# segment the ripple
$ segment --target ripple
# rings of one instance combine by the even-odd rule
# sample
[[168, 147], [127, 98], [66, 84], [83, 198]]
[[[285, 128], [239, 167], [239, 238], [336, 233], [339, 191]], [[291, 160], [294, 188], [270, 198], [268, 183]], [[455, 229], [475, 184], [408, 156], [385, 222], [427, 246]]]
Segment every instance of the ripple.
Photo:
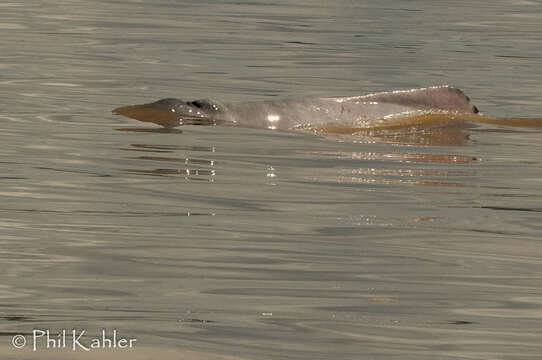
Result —
[[41, 85], [52, 86], [69, 87], [79, 87], [82, 85], [71, 83], [51, 82], [43, 82], [45, 83], [40, 83]]
[[7, 30], [18, 30], [28, 28], [25, 26], [20, 24], [12, 23], [0, 23], [0, 29]]

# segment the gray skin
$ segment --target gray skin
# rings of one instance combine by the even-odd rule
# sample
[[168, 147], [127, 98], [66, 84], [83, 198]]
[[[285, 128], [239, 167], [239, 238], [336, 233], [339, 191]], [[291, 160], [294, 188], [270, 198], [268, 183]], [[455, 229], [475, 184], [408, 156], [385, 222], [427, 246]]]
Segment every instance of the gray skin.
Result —
[[368, 128], [385, 125], [393, 125], [394, 120], [418, 114], [435, 113], [451, 113], [474, 114], [478, 113], [477, 108], [470, 103], [470, 99], [459, 89], [447, 86], [439, 86], [426, 88], [378, 93], [360, 96], [329, 98], [311, 98], [295, 100], [288, 99], [272, 101], [258, 101], [235, 104], [223, 104], [207, 100], [185, 101], [173, 98], [163, 99], [153, 103], [121, 107], [113, 112], [142, 121], [156, 123], [168, 128], [184, 125], [212, 125], [225, 123], [244, 127], [288, 130], [332, 125], [348, 128]]

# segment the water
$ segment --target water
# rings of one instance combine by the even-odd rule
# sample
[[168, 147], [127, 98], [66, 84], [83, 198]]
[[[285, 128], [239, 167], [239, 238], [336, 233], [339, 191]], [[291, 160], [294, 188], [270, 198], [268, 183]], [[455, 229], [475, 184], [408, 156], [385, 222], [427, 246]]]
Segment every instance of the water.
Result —
[[[110, 114], [114, 107], [174, 96], [188, 99], [209, 98], [226, 102], [309, 96], [334, 96], [444, 84], [460, 86], [484, 113], [495, 116], [540, 116], [542, 81], [540, 35], [542, 19], [540, 1], [447, 2], [443, 1], [278, 1], [66, 1], [8, 1], [0, 4], [0, 119], [1, 128], [0, 223], [0, 339], [3, 359], [121, 358], [204, 359], [529, 359], [539, 358], [542, 308], [542, 253], [540, 216], [542, 200], [540, 131], [483, 126], [470, 130], [470, 141], [461, 147], [327, 139], [305, 134], [223, 127], [185, 127], [178, 134], [149, 131], [154, 127]], [[137, 339], [135, 349], [77, 351], [48, 349], [41, 341], [36, 352], [11, 347], [12, 336], [23, 333], [30, 343], [32, 329], [87, 329], [86, 341], [104, 329]]]

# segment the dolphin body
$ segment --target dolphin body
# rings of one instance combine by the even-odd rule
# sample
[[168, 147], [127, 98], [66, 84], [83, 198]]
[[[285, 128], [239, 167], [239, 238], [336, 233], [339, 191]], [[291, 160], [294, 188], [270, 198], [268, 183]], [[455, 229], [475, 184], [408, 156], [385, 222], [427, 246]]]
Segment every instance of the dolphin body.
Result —
[[449, 86], [435, 86], [425, 88], [375, 93], [361, 96], [326, 98], [287, 99], [272, 101], [256, 101], [240, 103], [221, 103], [208, 100], [187, 101], [169, 98], [146, 104], [126, 106], [115, 109], [113, 113], [142, 121], [155, 123], [167, 128], [171, 128], [182, 125], [208, 125], [227, 124], [245, 127], [278, 130], [290, 130], [301, 129], [319, 131], [327, 133], [353, 134], [363, 132], [410, 127], [445, 126], [462, 121], [489, 123], [520, 126], [542, 126], [542, 119], [499, 119], [481, 115], [465, 94], [459, 89]]

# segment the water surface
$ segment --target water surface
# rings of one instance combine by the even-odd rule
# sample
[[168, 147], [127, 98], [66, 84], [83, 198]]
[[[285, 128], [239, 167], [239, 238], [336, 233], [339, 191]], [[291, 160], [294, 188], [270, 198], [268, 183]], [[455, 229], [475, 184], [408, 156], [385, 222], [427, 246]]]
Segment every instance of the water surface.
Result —
[[533, 359], [539, 357], [542, 308], [542, 246], [540, 242], [542, 201], [540, 131], [483, 125], [469, 130], [470, 138], [461, 146], [433, 145], [402, 139], [328, 139], [306, 134], [222, 127], [185, 127], [176, 132], [162, 132], [151, 125], [111, 115], [112, 108], [169, 97], [214, 99], [224, 101], [265, 100], [285, 97], [357, 95], [368, 92], [446, 84], [462, 88], [482, 112], [495, 116], [540, 117], [541, 88], [540, 1], [449, 2], [445, 1], [280, 1], [271, 3], [263, 1], [11, 1], [0, 3], [0, 163], [0, 337], [5, 358], [70, 358], [70, 351], [41, 349], [35, 353], [16, 351], [10, 344], [13, 334], [28, 334], [34, 329], [87, 329], [92, 335], [113, 328], [138, 341], [134, 351], [77, 353], [78, 358], [112, 358], [157, 356], [161, 358], [326, 359]]

